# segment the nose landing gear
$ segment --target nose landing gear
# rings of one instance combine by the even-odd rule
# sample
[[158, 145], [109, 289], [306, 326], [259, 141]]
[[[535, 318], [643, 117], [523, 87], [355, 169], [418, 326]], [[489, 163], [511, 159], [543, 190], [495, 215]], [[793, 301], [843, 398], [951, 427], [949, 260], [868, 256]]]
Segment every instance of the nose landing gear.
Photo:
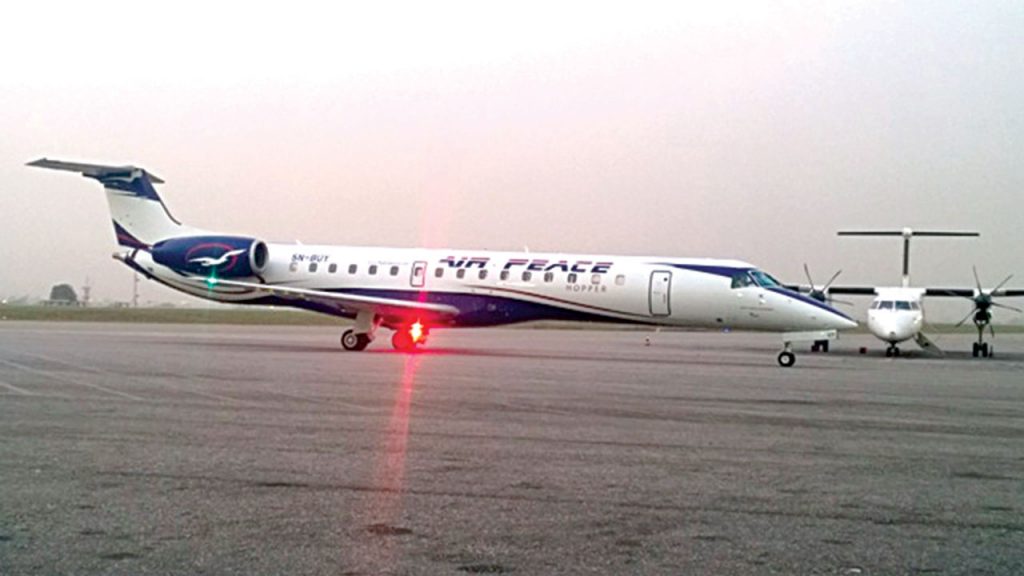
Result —
[[886, 349], [885, 353], [886, 357], [899, 357], [901, 353], [900, 348], [895, 344], [890, 344], [888, 348]]

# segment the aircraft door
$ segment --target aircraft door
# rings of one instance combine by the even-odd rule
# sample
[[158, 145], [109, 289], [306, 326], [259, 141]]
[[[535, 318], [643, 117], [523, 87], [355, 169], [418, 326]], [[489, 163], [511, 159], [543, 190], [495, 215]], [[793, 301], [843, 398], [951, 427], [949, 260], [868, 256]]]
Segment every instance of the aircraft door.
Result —
[[650, 278], [649, 297], [649, 308], [652, 316], [667, 316], [671, 314], [670, 300], [671, 280], [671, 271], [653, 271]]
[[417, 261], [413, 263], [410, 279], [411, 286], [415, 288], [423, 288], [425, 284], [426, 271], [427, 267], [427, 262], [423, 261]]

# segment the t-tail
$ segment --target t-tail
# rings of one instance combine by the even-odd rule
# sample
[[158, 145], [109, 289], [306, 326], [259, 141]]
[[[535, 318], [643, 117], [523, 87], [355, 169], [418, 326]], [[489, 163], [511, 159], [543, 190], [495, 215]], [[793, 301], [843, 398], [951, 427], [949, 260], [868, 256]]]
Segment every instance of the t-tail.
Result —
[[118, 244], [126, 247], [148, 250], [159, 241], [202, 232], [183, 225], [173, 217], [152, 184], [164, 182], [160, 178], [140, 168], [133, 166], [110, 166], [49, 160], [44, 158], [27, 164], [31, 166], [75, 172], [98, 181], [104, 186]]
[[[28, 163], [29, 166], [75, 172], [100, 182], [105, 188], [117, 243], [128, 249], [113, 256], [146, 276], [168, 283], [167, 275], [159, 278], [157, 266], [165, 267], [177, 277], [198, 276], [209, 278], [255, 278], [266, 267], [268, 259], [268, 249], [264, 242], [250, 237], [218, 234], [184, 225], [172, 216], [153, 186], [164, 181], [141, 168], [133, 166], [112, 166], [58, 161], [45, 158]], [[179, 284], [172, 286], [184, 290]]]

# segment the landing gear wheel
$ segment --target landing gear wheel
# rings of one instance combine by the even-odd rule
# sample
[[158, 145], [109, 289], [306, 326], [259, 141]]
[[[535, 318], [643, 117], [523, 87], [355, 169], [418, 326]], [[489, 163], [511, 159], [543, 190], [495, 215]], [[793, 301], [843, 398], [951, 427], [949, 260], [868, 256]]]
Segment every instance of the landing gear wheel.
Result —
[[786, 368], [791, 367], [795, 364], [795, 356], [792, 352], [783, 350], [785, 351], [780, 352], [777, 358], [779, 365]]
[[980, 348], [979, 343], [975, 342], [976, 343], [972, 343], [972, 357], [976, 358], [979, 356], [980, 352]]
[[980, 352], [982, 357], [986, 357], [986, 358], [990, 356], [989, 351], [990, 351], [988, 343], [981, 343], [980, 346]]
[[822, 342], [821, 340], [819, 347], [822, 352], [827, 353], [829, 352], [830, 344], [831, 343], [827, 340], [823, 340]]
[[900, 357], [900, 350], [898, 346], [894, 345], [891, 345], [887, 348], [885, 353], [886, 357]]
[[370, 339], [366, 334], [357, 334], [351, 329], [344, 332], [341, 337], [340, 341], [343, 348], [348, 351], [359, 351], [363, 350], [368, 346]]
[[415, 349], [416, 345], [411, 336], [406, 330], [397, 330], [392, 337], [392, 345], [396, 350], [403, 351], [410, 351]]

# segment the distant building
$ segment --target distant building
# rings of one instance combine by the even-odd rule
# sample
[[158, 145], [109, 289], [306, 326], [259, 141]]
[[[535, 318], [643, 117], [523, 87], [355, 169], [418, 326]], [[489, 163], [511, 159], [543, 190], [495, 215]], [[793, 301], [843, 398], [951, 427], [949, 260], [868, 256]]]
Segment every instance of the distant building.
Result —
[[59, 284], [52, 286], [49, 299], [43, 303], [48, 306], [82, 306], [83, 302], [80, 302], [74, 289], [70, 284]]

